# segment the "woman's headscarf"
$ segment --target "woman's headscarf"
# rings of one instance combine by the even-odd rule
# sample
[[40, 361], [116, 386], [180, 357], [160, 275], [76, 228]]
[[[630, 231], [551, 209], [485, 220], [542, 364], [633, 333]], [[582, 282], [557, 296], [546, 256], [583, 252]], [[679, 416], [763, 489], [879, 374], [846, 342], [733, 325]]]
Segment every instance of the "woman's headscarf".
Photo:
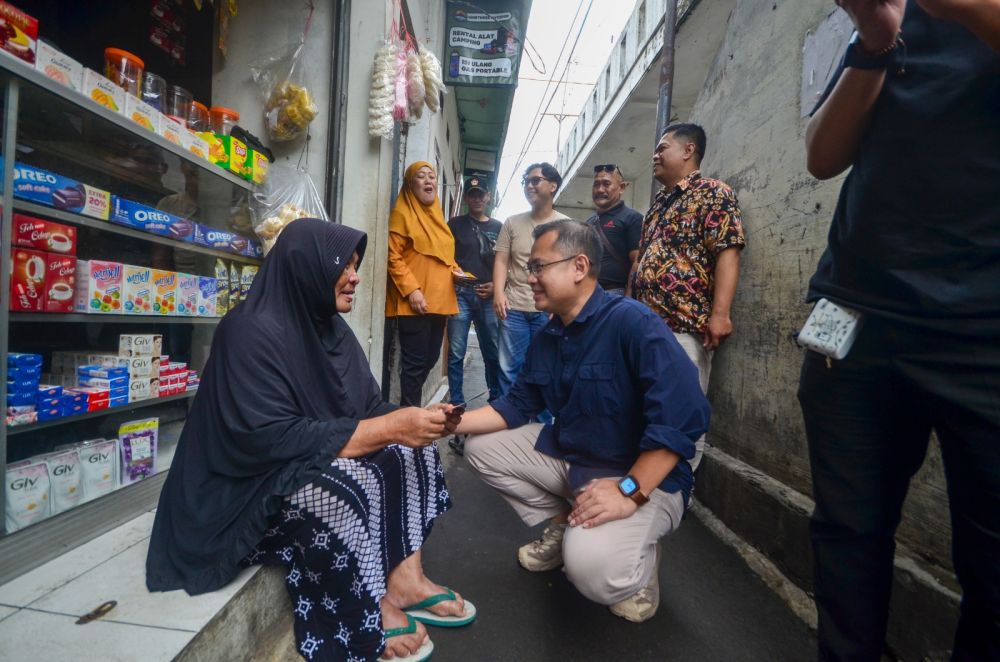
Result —
[[335, 284], [355, 252], [363, 256], [367, 236], [358, 230], [316, 219], [298, 219], [283, 231], [260, 269], [246, 300], [220, 322], [202, 380], [161, 494], [147, 562], [147, 586], [152, 590], [183, 588], [193, 594], [218, 589], [237, 575], [240, 562], [262, 538], [268, 521], [284, 499], [324, 470], [350, 439], [360, 419], [369, 415], [367, 401], [347, 397], [354, 389], [368, 394], [373, 377], [367, 365], [355, 359], [356, 352], [330, 353], [329, 343], [358, 343], [336, 311]]
[[450, 267], [458, 268], [454, 255], [455, 251], [454, 238], [445, 220], [440, 201], [437, 195], [431, 205], [422, 204], [410, 187], [418, 170], [423, 167], [434, 169], [430, 163], [423, 161], [416, 161], [406, 169], [403, 184], [390, 216], [389, 231], [411, 239], [416, 252], [434, 257]]

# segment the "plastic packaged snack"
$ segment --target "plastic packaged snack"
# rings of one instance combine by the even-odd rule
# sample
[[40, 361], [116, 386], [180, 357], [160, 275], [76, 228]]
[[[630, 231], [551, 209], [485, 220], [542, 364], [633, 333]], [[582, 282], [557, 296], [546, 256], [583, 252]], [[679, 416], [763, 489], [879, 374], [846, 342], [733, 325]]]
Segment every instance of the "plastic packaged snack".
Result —
[[254, 229], [263, 244], [264, 255], [268, 253], [282, 230], [291, 222], [300, 218], [317, 218], [328, 221], [329, 217], [311, 178], [304, 168], [295, 167], [285, 161], [271, 165], [267, 181], [262, 189], [253, 194], [251, 208], [255, 224]]
[[216, 300], [216, 314], [221, 317], [225, 315], [229, 308], [229, 270], [225, 262], [221, 259], [217, 259], [215, 267], [215, 277], [217, 285]]
[[291, 141], [304, 134], [308, 126], [318, 114], [318, 109], [312, 97], [305, 75], [307, 68], [300, 63], [308, 33], [312, 11], [299, 40], [279, 54], [266, 57], [251, 66], [252, 78], [260, 91], [264, 102], [265, 124], [270, 138], [274, 141]]

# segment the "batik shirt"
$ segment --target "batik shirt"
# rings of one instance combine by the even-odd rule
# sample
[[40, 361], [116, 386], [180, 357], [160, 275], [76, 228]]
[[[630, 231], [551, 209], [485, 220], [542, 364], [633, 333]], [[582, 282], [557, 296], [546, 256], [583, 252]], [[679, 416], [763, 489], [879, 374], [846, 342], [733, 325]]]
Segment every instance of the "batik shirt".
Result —
[[682, 333], [703, 333], [711, 314], [714, 291], [714, 272], [717, 256], [725, 249], [745, 246], [741, 214], [735, 194], [729, 186], [718, 180], [703, 178], [698, 170], [676, 184], [673, 190], [662, 189], [657, 195], [643, 223], [637, 268], [632, 285], [633, 296], [657, 313], [674, 331]]

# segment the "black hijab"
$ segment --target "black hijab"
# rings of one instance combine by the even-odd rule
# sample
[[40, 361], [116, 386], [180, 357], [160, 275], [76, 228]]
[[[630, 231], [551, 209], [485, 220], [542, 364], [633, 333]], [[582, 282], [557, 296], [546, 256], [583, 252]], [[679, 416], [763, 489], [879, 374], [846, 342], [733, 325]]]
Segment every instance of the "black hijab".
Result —
[[220, 322], [203, 377], [160, 497], [147, 559], [147, 585], [150, 590], [186, 589], [192, 595], [221, 588], [239, 572], [239, 563], [260, 540], [283, 498], [313, 480], [334, 459], [353, 434], [360, 419], [383, 413], [376, 383], [362, 351], [347, 323], [336, 313], [335, 284], [355, 251], [362, 258], [367, 235], [355, 229], [314, 219], [298, 219], [284, 230], [258, 273], [246, 300]]

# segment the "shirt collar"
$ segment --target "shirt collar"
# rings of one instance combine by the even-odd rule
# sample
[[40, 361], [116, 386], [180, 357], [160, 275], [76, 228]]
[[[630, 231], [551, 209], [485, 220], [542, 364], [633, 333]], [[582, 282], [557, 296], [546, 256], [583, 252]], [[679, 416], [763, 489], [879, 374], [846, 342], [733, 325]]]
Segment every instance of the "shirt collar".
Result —
[[[598, 284], [591, 296], [571, 324], [584, 323], [593, 315], [602, 308], [608, 297], [604, 289]], [[545, 328], [545, 332], [555, 335], [561, 335], [565, 327], [560, 317], [554, 314]]]
[[622, 209], [625, 205], [625, 200], [620, 200], [617, 204], [603, 212], [596, 212], [599, 217], [616, 213]]
[[702, 178], [700, 170], [695, 170], [678, 182], [673, 189], [668, 191], [665, 186], [661, 186], [658, 196], [665, 198], [674, 193], [674, 192], [685, 193], [694, 183]]

